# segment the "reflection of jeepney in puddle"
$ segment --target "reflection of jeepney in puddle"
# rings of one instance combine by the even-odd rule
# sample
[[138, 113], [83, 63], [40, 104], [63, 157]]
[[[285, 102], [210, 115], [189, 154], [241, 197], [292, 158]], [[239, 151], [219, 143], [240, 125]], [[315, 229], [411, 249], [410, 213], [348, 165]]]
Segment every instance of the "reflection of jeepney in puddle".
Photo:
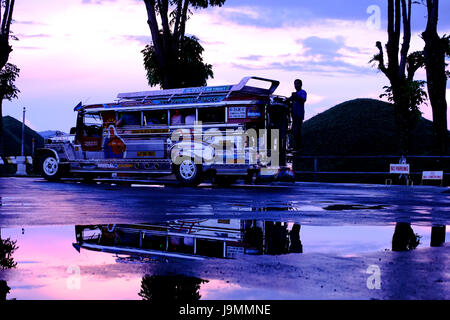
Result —
[[191, 220], [177, 220], [163, 223], [145, 224], [128, 224], [106, 225], [75, 226], [76, 242], [74, 246], [77, 250], [84, 249], [137, 257], [168, 258], [179, 258], [199, 260], [209, 257], [222, 258], [234, 258], [246, 254], [275, 254], [298, 253], [302, 252], [300, 237], [300, 225], [296, 224], [267, 221], [228, 219], [193, 219]]
[[79, 104], [75, 109], [78, 113], [76, 126], [70, 130], [74, 140], [50, 138], [44, 148], [37, 150], [35, 163], [39, 163], [42, 174], [47, 180], [56, 180], [62, 177], [80, 177], [91, 179], [99, 177], [114, 178], [147, 178], [175, 174], [180, 183], [187, 185], [198, 185], [206, 176], [217, 177], [219, 181], [233, 180], [238, 177], [251, 177], [261, 172], [273, 172], [285, 165], [285, 154], [289, 113], [285, 98], [274, 96], [273, 93], [279, 85], [278, 81], [252, 77], [247, 77], [235, 85], [150, 91], [118, 94], [118, 102], [104, 104], [86, 105]]

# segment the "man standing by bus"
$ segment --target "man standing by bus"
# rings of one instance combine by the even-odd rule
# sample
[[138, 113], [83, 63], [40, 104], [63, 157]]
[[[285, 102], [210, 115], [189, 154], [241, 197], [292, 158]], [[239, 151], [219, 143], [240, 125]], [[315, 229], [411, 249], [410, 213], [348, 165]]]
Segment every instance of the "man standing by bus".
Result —
[[295, 151], [299, 151], [302, 147], [301, 136], [302, 125], [304, 120], [305, 110], [305, 103], [307, 99], [307, 95], [306, 91], [302, 89], [302, 80], [298, 79], [294, 80], [294, 85], [296, 92], [293, 92], [290, 100], [292, 103], [292, 132], [294, 140], [293, 146]]

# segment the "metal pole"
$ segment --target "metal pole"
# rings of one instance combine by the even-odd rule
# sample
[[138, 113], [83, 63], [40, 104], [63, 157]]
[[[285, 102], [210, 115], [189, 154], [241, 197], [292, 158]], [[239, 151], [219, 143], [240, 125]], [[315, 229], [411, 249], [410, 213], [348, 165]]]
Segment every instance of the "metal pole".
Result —
[[24, 106], [23, 110], [23, 114], [22, 131], [22, 137], [21, 152], [21, 156], [24, 156], [24, 135], [25, 117], [26, 109]]
[[314, 176], [313, 178], [315, 182], [317, 181], [317, 177], [316, 173], [318, 170], [318, 159], [316, 156], [314, 159]]
[[32, 151], [31, 155], [33, 159], [34, 158], [35, 146], [35, 138], [32, 138], [32, 150], [31, 153]]

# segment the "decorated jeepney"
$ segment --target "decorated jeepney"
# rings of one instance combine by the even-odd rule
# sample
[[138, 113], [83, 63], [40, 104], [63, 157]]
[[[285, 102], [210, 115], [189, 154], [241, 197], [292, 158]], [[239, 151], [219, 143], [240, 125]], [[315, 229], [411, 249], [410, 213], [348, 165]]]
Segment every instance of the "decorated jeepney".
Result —
[[75, 225], [76, 242], [72, 244], [77, 251], [86, 250], [117, 254], [122, 259], [135, 259], [143, 261], [162, 258], [177, 259], [202, 260], [208, 258], [238, 258], [243, 255], [276, 255], [292, 253], [303, 253], [303, 248], [300, 238], [300, 225], [296, 223], [256, 220], [224, 219], [183, 219], [156, 223], [93, 225]]
[[253, 177], [262, 171], [275, 173], [286, 164], [285, 155], [289, 117], [288, 106], [285, 98], [272, 95], [279, 85], [278, 81], [254, 77], [247, 77], [234, 85], [202, 87], [125, 93], [120, 93], [116, 102], [103, 104], [85, 105], [79, 104], [74, 109], [77, 113], [76, 126], [71, 129], [71, 137], [54, 137], [47, 140], [44, 148], [37, 150], [36, 155], [42, 175], [49, 180], [57, 180], [63, 177], [80, 177], [93, 180], [98, 177], [115, 178], [149, 178], [174, 174], [180, 183], [187, 185], [199, 185], [207, 175], [218, 181], [232, 181], [238, 177]]

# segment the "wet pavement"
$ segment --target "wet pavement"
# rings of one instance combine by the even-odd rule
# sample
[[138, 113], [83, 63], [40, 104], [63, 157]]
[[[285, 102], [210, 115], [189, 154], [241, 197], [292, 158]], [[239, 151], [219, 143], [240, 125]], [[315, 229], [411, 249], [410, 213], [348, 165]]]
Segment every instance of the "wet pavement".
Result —
[[198, 188], [182, 188], [170, 185], [85, 184], [74, 181], [55, 183], [36, 178], [0, 178], [0, 237], [4, 248], [10, 247], [11, 255], [5, 254], [0, 272], [0, 299], [2, 285], [9, 287], [8, 299], [136, 299], [192, 301], [200, 299], [228, 300], [333, 299], [450, 299], [450, 246], [445, 243], [450, 237], [450, 194], [447, 188], [308, 183], [259, 185], [237, 185], [227, 188], [202, 185]]

